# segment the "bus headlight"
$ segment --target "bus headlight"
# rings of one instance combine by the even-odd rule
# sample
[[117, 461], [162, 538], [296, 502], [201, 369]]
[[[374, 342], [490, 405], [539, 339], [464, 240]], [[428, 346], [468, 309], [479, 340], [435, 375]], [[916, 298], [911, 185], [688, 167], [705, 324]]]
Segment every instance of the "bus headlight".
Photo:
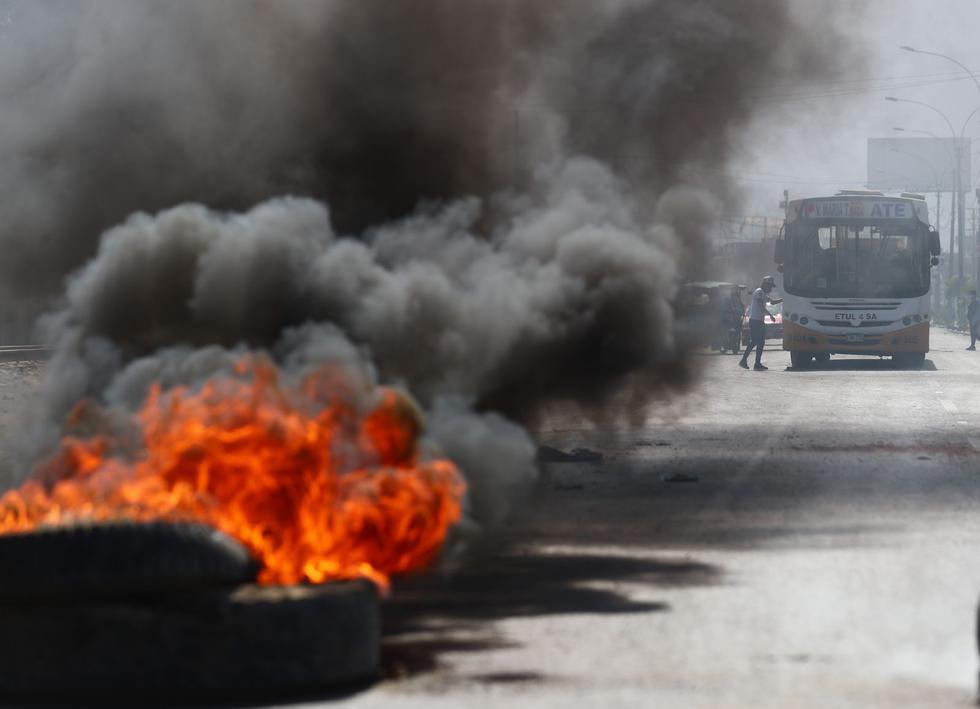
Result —
[[797, 322], [799, 318], [797, 314], [791, 314], [790, 316], [790, 320], [795, 323], [796, 322]]
[[909, 326], [912, 322], [912, 318], [908, 316], [905, 316], [902, 321], [904, 325]]
[[801, 316], [800, 321], [799, 321], [801, 325], [807, 325], [809, 321], [808, 317], [804, 316], [802, 318]]

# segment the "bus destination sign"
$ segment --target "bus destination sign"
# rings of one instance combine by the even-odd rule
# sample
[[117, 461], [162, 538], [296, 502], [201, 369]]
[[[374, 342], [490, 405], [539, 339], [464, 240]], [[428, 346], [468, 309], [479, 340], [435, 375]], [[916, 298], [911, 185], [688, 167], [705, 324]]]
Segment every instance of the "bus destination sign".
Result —
[[915, 217], [912, 207], [908, 202], [890, 201], [872, 201], [868, 200], [854, 201], [842, 200], [838, 201], [823, 201], [806, 203], [803, 208], [803, 217], [811, 219], [841, 218], [852, 219], [907, 219]]

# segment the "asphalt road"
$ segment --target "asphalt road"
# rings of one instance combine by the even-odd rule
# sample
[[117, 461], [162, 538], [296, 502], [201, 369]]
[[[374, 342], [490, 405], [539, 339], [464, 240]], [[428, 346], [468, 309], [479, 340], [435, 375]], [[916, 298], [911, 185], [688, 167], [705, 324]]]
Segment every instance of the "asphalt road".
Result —
[[[387, 680], [329, 703], [347, 707], [634, 707], [817, 707], [974, 706], [977, 666], [975, 622], [980, 570], [980, 352], [966, 352], [964, 336], [933, 332], [933, 349], [923, 371], [898, 371], [882, 360], [841, 359], [820, 371], [791, 372], [787, 354], [773, 348], [765, 353], [770, 372], [742, 371], [735, 357], [704, 353], [702, 382], [690, 393], [650, 406], [640, 427], [556, 418], [540, 434], [543, 442], [560, 449], [587, 448], [603, 454], [603, 461], [552, 463], [524, 519], [453, 575], [401, 584], [385, 607]], [[637, 417], [626, 399], [614, 414]]]

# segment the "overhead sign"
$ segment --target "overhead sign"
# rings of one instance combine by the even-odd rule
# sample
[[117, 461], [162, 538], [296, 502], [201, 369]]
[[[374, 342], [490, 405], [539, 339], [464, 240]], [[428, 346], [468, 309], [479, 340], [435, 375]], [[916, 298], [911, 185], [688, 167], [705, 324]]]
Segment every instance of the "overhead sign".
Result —
[[[868, 139], [867, 146], [868, 169], [867, 188], [891, 192], [905, 191], [922, 192], [952, 192], [959, 185], [961, 189], [969, 190], [972, 183], [972, 150], [970, 138], [898, 137]], [[958, 166], [960, 172], [959, 183], [956, 177]]]
[[848, 219], [906, 219], [914, 218], [915, 214], [912, 204], [907, 202], [888, 200], [836, 200], [832, 201], [818, 201], [805, 203], [802, 210], [804, 218], [811, 219], [843, 218]]

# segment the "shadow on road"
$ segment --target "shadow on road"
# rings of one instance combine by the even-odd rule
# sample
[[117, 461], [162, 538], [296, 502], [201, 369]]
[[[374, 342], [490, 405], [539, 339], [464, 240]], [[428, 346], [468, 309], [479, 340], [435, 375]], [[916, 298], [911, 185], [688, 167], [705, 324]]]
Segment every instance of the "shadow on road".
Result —
[[857, 371], [938, 371], [936, 366], [932, 360], [927, 359], [919, 369], [909, 369], [895, 363], [891, 360], [886, 358], [849, 358], [847, 359], [835, 359], [823, 364], [813, 364], [809, 367], [801, 368], [786, 367], [785, 371], [798, 372], [815, 372], [828, 371], [832, 372]]
[[[805, 432], [767, 437], [767, 430], [744, 426], [731, 429], [728, 437], [690, 439], [670, 447], [642, 449], [629, 457], [598, 466], [576, 465], [546, 465], [542, 492], [526, 525], [526, 534], [540, 543], [565, 547], [583, 545], [662, 550], [740, 550], [761, 549], [820, 550], [875, 547], [905, 527], [900, 518], [869, 518], [857, 522], [835, 512], [858, 506], [883, 509], [944, 507], [965, 500], [962, 487], [971, 479], [969, 472], [938, 477], [928, 471], [973, 452], [967, 445], [951, 447], [942, 439], [908, 437], [896, 442], [887, 436], [839, 434], [819, 443]], [[768, 451], [753, 461], [733, 459], [726, 447], [745, 455], [735, 442]], [[902, 464], [867, 467], [862, 458], [893, 457]], [[830, 472], [825, 471], [830, 456], [836, 459]], [[814, 507], [828, 511], [814, 516]]]
[[720, 568], [697, 562], [586, 554], [543, 552], [510, 552], [474, 560], [451, 576], [421, 578], [398, 585], [387, 608], [394, 614], [414, 614], [419, 612], [466, 621], [558, 614], [590, 613], [636, 613], [668, 610], [664, 604], [634, 601], [614, 591], [586, 586], [590, 583], [628, 580], [663, 586], [700, 586], [718, 583], [722, 575]]
[[[615, 544], [622, 548], [648, 549], [652, 546], [664, 551], [700, 549], [712, 551], [741, 551], [761, 549], [826, 551], [836, 549], [868, 548], [880, 545], [882, 540], [903, 530], [900, 525], [886, 524], [780, 523], [777, 514], [769, 514], [761, 504], [758, 509], [758, 522], [745, 521], [752, 513], [747, 511], [731, 514], [724, 511], [703, 512], [695, 517], [671, 515], [662, 501], [651, 501], [646, 506], [650, 515], [658, 517], [661, 522], [644, 527], [634, 522], [636, 504], [623, 502], [624, 519], [605, 518], [595, 519], [579, 530], [595, 544]], [[571, 530], [571, 526], [561, 520], [546, 520], [534, 532], [545, 537], [552, 534], [562, 536]], [[780, 506], [781, 513], [786, 506]]]
[[477, 652], [512, 647], [495, 633], [493, 620], [548, 615], [645, 613], [669, 611], [667, 603], [636, 601], [614, 590], [594, 587], [597, 583], [629, 580], [664, 587], [716, 585], [724, 576], [720, 568], [699, 562], [573, 553], [536, 552], [518, 548], [475, 556], [451, 575], [422, 577], [397, 583], [383, 609], [385, 669], [388, 677], [398, 677], [436, 669], [439, 655], [454, 652]]

